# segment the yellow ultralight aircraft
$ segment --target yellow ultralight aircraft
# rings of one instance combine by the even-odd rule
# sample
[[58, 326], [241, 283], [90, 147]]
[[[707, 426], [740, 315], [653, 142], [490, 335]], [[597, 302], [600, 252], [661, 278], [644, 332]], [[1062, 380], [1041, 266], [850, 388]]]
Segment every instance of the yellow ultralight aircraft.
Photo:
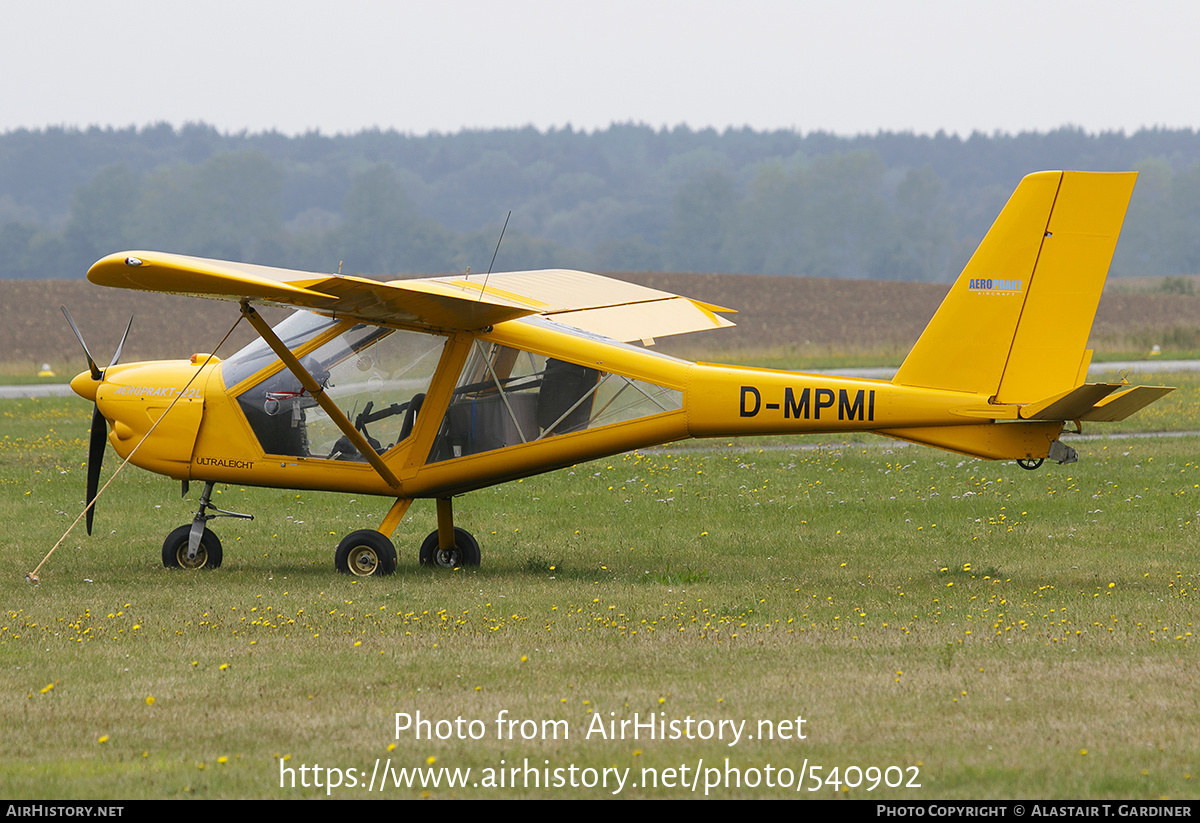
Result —
[[[1055, 171], [1025, 177], [891, 382], [688, 362], [647, 349], [656, 337], [732, 325], [723, 308], [593, 274], [555, 270], [384, 282], [143, 251], [120, 252], [96, 262], [87, 276], [98, 285], [235, 300], [261, 338], [224, 360], [205, 353], [183, 360], [116, 365], [100, 370], [88, 354], [90, 369], [71, 381], [76, 393], [95, 402], [86, 501], [93, 507], [105, 436], [119, 455], [150, 471], [205, 485], [194, 521], [170, 532], [161, 551], [166, 567], [219, 567], [223, 548], [206, 523], [217, 516], [250, 517], [216, 509], [210, 501], [214, 482], [389, 496], [395, 501], [377, 529], [352, 532], [336, 548], [335, 567], [351, 575], [389, 575], [398, 563], [391, 536], [414, 498], [436, 499], [437, 529], [420, 545], [420, 563], [448, 567], [479, 565], [480, 545], [453, 522], [451, 497], [479, 488], [620, 452], [695, 437], [865, 431], [987, 459], [1015, 460], [1024, 468], [1075, 461], [1076, 452], [1059, 439], [1066, 421], [1120, 421], [1172, 389], [1085, 381], [1091, 354], [1085, 347], [1136, 175]], [[272, 330], [252, 306], [270, 304], [303, 308]]]

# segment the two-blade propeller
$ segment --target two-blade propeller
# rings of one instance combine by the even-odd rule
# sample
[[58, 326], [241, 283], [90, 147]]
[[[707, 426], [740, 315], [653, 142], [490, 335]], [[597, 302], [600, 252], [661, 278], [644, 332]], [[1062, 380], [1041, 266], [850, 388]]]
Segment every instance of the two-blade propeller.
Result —
[[[87, 466], [86, 510], [86, 528], [89, 536], [92, 532], [94, 509], [94, 501], [96, 497], [107, 435], [107, 422], [95, 403], [92, 417]], [[104, 371], [99, 369], [69, 311], [64, 305], [62, 311], [85, 353], [92, 379], [100, 383], [104, 377]], [[132, 316], [118, 345], [108, 368], [117, 364], [133, 321]]]

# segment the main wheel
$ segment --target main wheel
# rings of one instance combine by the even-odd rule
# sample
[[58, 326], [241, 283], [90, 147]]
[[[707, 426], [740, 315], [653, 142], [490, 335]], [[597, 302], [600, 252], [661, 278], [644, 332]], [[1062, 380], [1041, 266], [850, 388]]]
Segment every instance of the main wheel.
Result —
[[386, 536], [375, 530], [360, 530], [352, 533], [342, 540], [335, 553], [335, 567], [341, 573], [359, 576], [386, 576], [394, 573], [397, 567], [397, 554], [392, 543]]
[[453, 549], [445, 551], [439, 549], [438, 531], [434, 531], [423, 541], [419, 553], [419, 560], [422, 565], [451, 569], [461, 567], [478, 567], [482, 559], [479, 545], [475, 538], [466, 530], [454, 527], [455, 545]]
[[162, 549], [162, 563], [167, 568], [199, 569], [204, 568], [215, 569], [221, 565], [223, 558], [222, 546], [216, 535], [209, 528], [204, 528], [195, 558], [188, 559], [188, 545], [192, 525], [188, 524], [175, 529], [167, 536]]

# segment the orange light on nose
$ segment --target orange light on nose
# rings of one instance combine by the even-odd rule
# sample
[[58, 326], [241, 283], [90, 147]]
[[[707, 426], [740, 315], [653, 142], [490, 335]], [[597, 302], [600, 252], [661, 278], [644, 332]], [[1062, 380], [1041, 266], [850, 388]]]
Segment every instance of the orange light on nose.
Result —
[[214, 363], [220, 363], [221, 361], [219, 357], [209, 353], [194, 353], [189, 360], [192, 365], [201, 365], [207, 362]]

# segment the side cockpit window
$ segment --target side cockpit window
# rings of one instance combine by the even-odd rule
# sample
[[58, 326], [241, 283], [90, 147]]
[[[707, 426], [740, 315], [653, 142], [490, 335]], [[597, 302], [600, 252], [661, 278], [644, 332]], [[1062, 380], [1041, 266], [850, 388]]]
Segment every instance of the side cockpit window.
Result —
[[681, 392], [613, 373], [497, 344], [477, 340], [456, 386], [428, 460], [436, 462], [522, 444], [651, 415], [678, 410], [683, 406]]

